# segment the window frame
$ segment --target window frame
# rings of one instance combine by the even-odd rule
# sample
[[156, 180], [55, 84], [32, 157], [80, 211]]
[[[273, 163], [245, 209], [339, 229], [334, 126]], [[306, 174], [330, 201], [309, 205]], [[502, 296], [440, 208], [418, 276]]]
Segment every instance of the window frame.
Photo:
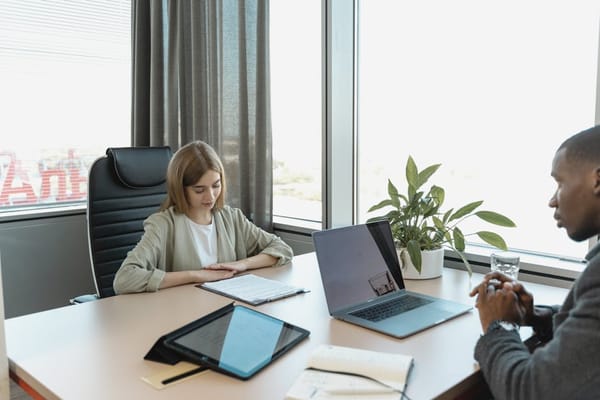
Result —
[[[358, 106], [357, 95], [357, 68], [358, 0], [322, 0], [322, 77], [322, 98], [323, 110], [322, 117], [323, 141], [322, 164], [323, 220], [321, 224], [287, 217], [275, 217], [273, 228], [308, 238], [313, 231], [349, 225], [357, 223], [357, 153], [358, 149], [356, 111]], [[524, 253], [521, 257], [527, 280], [568, 287], [582, 270], [582, 262], [541, 255]], [[80, 214], [88, 208], [85, 201], [71, 203], [59, 203], [55, 205], [40, 205], [14, 210], [3, 210], [0, 214], [0, 222], [5, 222], [75, 214]], [[466, 254], [475, 272], [489, 272], [489, 249], [479, 246], [469, 245]], [[597, 70], [596, 101], [596, 124], [600, 123], [600, 50]], [[449, 267], [464, 268], [451, 253], [446, 252], [446, 262]], [[598, 242], [595, 237], [589, 241], [589, 249]]]
[[[323, 219], [321, 229], [325, 229], [357, 223], [357, 153], [359, 144], [357, 138], [357, 70], [358, 0], [322, 0], [322, 15], [323, 81]], [[542, 254], [521, 253], [521, 267], [520, 278], [524, 280], [569, 288], [581, 272], [585, 264], [581, 262]], [[484, 273], [489, 272], [489, 256], [492, 250], [484, 246], [468, 244], [465, 253], [475, 272]], [[305, 235], [316, 229], [314, 224], [307, 224], [292, 218], [275, 218], [274, 228]], [[600, 123], [600, 40], [599, 43], [595, 114], [595, 124]], [[447, 267], [464, 269], [462, 261], [450, 251], [446, 251], [445, 260]], [[597, 242], [597, 237], [589, 240], [588, 248], [592, 248]]]

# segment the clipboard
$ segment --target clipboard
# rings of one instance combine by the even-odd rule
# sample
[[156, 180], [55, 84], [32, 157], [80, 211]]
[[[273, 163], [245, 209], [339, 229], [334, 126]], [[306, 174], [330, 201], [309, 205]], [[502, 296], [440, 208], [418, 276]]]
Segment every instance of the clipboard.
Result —
[[290, 285], [276, 280], [266, 278], [252, 274], [242, 274], [231, 278], [218, 281], [208, 282], [196, 285], [196, 287], [218, 294], [255, 306], [308, 292], [310, 291], [305, 288]]
[[144, 358], [149, 360], [172, 364], [181, 361], [187, 361], [242, 380], [247, 380], [282, 356], [311, 334], [308, 330], [244, 306], [231, 303], [209, 314], [159, 338]]

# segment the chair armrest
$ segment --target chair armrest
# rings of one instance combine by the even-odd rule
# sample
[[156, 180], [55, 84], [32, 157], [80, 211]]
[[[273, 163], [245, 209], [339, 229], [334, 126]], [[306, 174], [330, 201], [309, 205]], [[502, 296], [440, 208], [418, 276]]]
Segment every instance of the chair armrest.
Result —
[[76, 297], [69, 300], [70, 304], [79, 304], [92, 301], [98, 300], [99, 298], [97, 294], [88, 294], [84, 295], [81, 295]]

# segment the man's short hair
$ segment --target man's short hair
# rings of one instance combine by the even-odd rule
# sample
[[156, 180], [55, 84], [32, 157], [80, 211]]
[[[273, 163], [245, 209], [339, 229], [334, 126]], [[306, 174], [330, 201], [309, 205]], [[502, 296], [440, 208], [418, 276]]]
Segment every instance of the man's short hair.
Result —
[[578, 133], [565, 140], [557, 150], [566, 149], [565, 156], [570, 161], [600, 162], [600, 125], [598, 125]]

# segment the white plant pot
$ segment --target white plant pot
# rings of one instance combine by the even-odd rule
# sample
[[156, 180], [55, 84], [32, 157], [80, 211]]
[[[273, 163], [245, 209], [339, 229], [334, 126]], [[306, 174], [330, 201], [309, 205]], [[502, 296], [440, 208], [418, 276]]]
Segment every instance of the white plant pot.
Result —
[[405, 248], [400, 249], [396, 249], [400, 261], [402, 274], [404, 279], [430, 279], [440, 277], [443, 270], [444, 252], [443, 248], [432, 250], [427, 250], [421, 251], [422, 262], [421, 269], [421, 273], [418, 272], [412, 263], [409, 255]]

